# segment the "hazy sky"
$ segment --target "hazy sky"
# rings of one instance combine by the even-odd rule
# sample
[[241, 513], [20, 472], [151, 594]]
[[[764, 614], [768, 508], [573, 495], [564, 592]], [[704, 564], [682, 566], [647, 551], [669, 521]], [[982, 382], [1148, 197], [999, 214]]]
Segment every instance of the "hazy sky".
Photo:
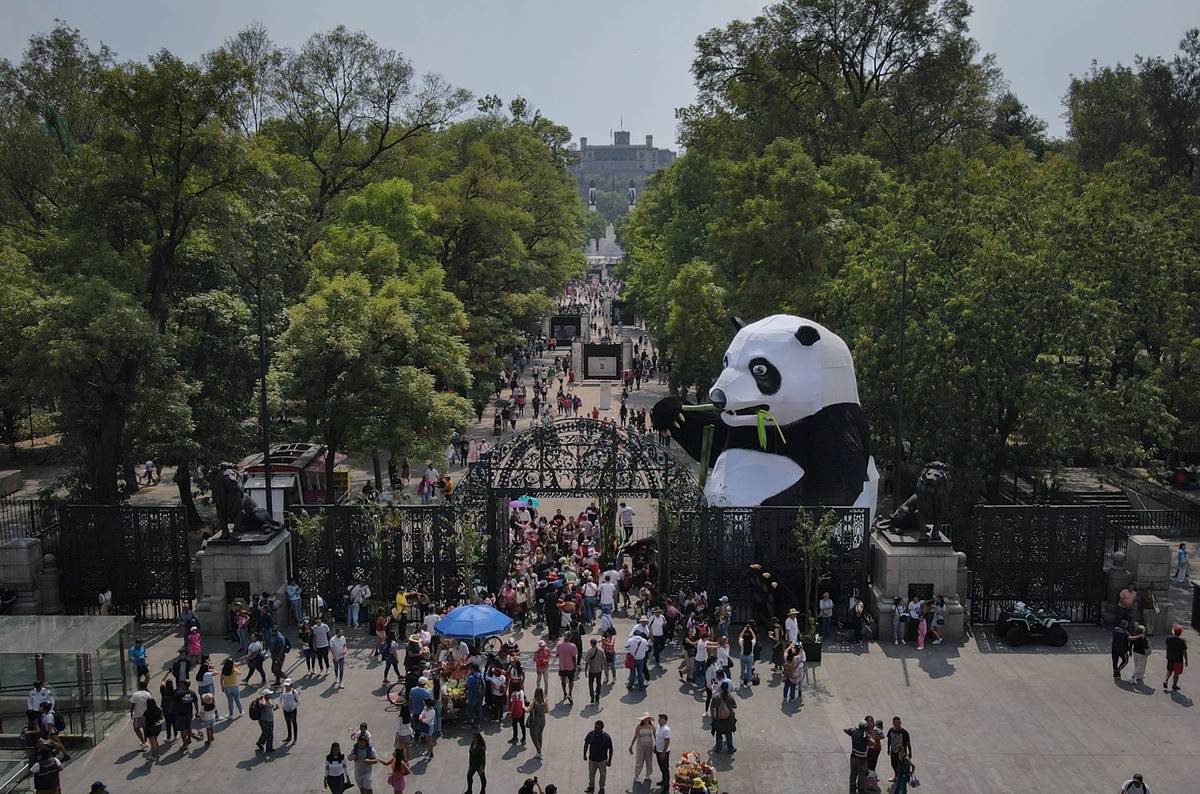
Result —
[[[299, 0], [158, 0], [0, 0], [0, 57], [18, 59], [31, 32], [48, 30], [56, 17], [67, 20], [94, 43], [104, 41], [123, 58], [141, 58], [164, 46], [185, 59], [195, 59], [256, 18], [265, 23], [278, 44], [295, 48], [311, 33], [341, 24], [366, 31], [381, 43], [406, 53], [418, 71], [436, 71], [476, 94], [523, 95], [549, 116], [599, 144], [623, 121], [635, 140], [652, 133], [659, 145], [675, 141], [674, 109], [695, 97], [689, 69], [696, 35], [734, 19], [752, 17], [764, 4], [763, 0], [611, 0], [585, 3], [574, 0], [354, 0], [316, 3]], [[1056, 135], [1064, 132], [1061, 101], [1070, 75], [1085, 72], [1091, 61], [1131, 63], [1136, 54], [1170, 54], [1187, 28], [1200, 26], [1200, 3], [1195, 0], [977, 0], [970, 28], [985, 51], [994, 53], [1013, 89]]]

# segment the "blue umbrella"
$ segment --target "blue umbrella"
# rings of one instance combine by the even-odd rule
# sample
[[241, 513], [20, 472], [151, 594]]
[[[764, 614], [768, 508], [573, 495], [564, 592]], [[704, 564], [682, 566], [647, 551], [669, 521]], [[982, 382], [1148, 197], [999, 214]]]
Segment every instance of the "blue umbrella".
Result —
[[474, 639], [502, 634], [511, 627], [513, 620], [493, 607], [486, 605], [466, 605], [454, 609], [434, 625], [435, 631], [442, 636], [455, 638]]
[[532, 496], [527, 495], [519, 497], [519, 500], [527, 505], [532, 508], [538, 508], [540, 505], [540, 500]]

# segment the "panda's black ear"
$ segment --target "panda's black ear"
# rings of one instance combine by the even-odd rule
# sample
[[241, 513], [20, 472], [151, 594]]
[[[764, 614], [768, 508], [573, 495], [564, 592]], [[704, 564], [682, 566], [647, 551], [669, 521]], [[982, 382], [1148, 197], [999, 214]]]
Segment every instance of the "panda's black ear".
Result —
[[820, 338], [820, 334], [817, 329], [809, 325], [802, 325], [795, 333], [795, 337], [802, 344], [806, 346], [810, 346], [816, 343]]
[[735, 316], [731, 316], [730, 319], [735, 327], [735, 329], [739, 331], [745, 327], [745, 322], [739, 317]]

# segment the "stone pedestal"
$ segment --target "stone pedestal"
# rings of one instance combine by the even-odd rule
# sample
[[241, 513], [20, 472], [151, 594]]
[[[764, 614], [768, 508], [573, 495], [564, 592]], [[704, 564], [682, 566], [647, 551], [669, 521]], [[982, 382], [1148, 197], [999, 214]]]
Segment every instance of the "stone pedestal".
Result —
[[204, 635], [221, 635], [229, 632], [228, 605], [236, 597], [248, 598], [252, 594], [271, 593], [279, 606], [274, 610], [275, 622], [281, 626], [287, 615], [286, 593], [291, 537], [290, 532], [284, 530], [267, 537], [240, 538], [233, 541], [210, 541], [206, 549], [197, 555], [200, 572], [199, 589], [200, 595], [194, 608]]
[[60, 574], [54, 554], [46, 554], [43, 558], [42, 568], [37, 580], [41, 604], [40, 614], [61, 614], [64, 610], [60, 593]]
[[943, 635], [946, 640], [961, 641], [964, 637], [964, 612], [958, 593], [959, 555], [949, 543], [931, 543], [887, 533], [875, 532], [873, 536], [874, 546], [874, 583], [872, 587], [872, 607], [877, 623], [880, 641], [893, 641], [893, 600], [899, 598], [904, 605], [914, 592], [923, 600], [929, 600], [937, 595], [943, 595], [947, 605]]
[[40, 539], [32, 538], [15, 538], [0, 544], [0, 586], [8, 587], [15, 591], [17, 598], [12, 611], [13, 615], [25, 615], [40, 614], [42, 605], [41, 596], [38, 585], [43, 563], [42, 545]]
[[[1131, 582], [1136, 582], [1139, 594], [1139, 608], [1134, 610], [1134, 619], [1144, 624], [1150, 634], [1162, 636], [1167, 634], [1174, 622], [1174, 608], [1169, 597], [1173, 562], [1173, 545], [1157, 536], [1140, 534], [1129, 536], [1125, 554], [1114, 553], [1108, 579], [1107, 603], [1112, 607], [1109, 611], [1115, 620], [1119, 592]], [[1153, 609], [1147, 607], [1146, 592], [1153, 596]]]

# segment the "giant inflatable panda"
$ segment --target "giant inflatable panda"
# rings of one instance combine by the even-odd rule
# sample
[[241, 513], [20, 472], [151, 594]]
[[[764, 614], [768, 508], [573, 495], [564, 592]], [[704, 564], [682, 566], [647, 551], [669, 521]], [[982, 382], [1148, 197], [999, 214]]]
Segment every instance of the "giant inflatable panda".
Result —
[[[713, 426], [711, 453], [716, 458], [704, 488], [709, 504], [729, 506], [792, 505], [857, 506], [875, 509], [878, 473], [870, 454], [868, 425], [859, 400], [852, 358], [848, 346], [840, 337], [816, 322], [790, 315], [774, 315], [747, 325], [735, 320], [740, 328], [726, 351], [721, 374], [708, 395], [714, 409], [708, 412], [682, 411], [683, 401], [673, 396], [659, 401], [651, 411], [653, 427], [670, 434], [692, 458], [700, 460], [704, 427]], [[762, 409], [767, 412], [764, 446], [758, 415]]]

